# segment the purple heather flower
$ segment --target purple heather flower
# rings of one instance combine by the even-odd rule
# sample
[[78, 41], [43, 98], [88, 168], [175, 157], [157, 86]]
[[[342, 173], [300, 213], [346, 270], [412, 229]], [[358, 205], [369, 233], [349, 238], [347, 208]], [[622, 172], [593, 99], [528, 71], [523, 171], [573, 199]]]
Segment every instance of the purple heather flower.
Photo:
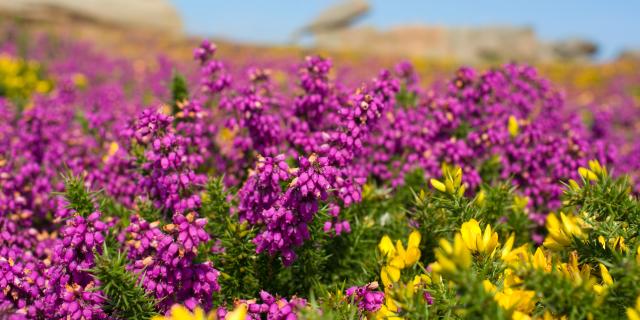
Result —
[[199, 305], [208, 310], [212, 307], [211, 302], [211, 295], [220, 290], [217, 280], [220, 272], [213, 268], [212, 262], [195, 263], [198, 245], [209, 240], [209, 235], [203, 230], [207, 219], [197, 218], [196, 213], [192, 212], [186, 215], [176, 214], [173, 218], [173, 224], [168, 224], [161, 228], [157, 222], [150, 223], [136, 215], [131, 218], [131, 224], [127, 227], [129, 258], [134, 262], [130, 269], [139, 274], [145, 289], [161, 301], [160, 306], [162, 310], [168, 310], [173, 304], [183, 301], [189, 301], [192, 306]]
[[346, 297], [354, 300], [352, 301], [358, 305], [358, 309], [361, 313], [370, 312], [374, 312], [380, 309], [384, 302], [385, 296], [383, 292], [379, 291], [375, 291], [378, 287], [378, 282], [375, 282], [359, 287], [356, 286], [348, 288], [345, 292]]

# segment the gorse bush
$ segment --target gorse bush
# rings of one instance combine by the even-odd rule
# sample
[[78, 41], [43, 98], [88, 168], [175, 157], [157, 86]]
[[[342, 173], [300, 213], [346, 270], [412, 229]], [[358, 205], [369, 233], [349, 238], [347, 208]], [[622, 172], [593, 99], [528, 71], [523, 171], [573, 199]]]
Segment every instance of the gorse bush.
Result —
[[35, 42], [29, 57], [17, 58], [14, 44], [7, 40], [0, 43], [0, 311], [10, 319], [421, 319], [433, 318], [550, 319], [638, 318], [640, 314], [640, 204], [637, 198], [638, 144], [632, 137], [639, 117], [629, 110], [627, 119], [606, 118], [593, 106], [590, 123], [565, 102], [563, 93], [529, 66], [510, 64], [480, 73], [468, 67], [460, 68], [449, 81], [428, 85], [420, 82], [419, 72], [407, 61], [374, 74], [369, 69], [336, 74], [330, 59], [310, 55], [292, 71], [267, 69], [268, 62], [242, 68], [218, 59], [216, 46], [206, 41], [195, 50], [193, 70], [163, 59], [147, 65], [106, 56], [69, 41]]

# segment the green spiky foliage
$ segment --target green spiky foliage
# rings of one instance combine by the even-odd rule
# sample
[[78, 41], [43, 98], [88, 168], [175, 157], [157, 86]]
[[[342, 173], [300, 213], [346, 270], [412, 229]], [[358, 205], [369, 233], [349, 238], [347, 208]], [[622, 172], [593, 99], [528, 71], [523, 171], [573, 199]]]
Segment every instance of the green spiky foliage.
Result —
[[473, 200], [466, 197], [458, 192], [460, 185], [454, 192], [443, 192], [436, 190], [426, 189], [421, 189], [419, 193], [415, 194], [414, 201], [416, 209], [412, 214], [413, 218], [420, 224], [418, 229], [423, 236], [423, 240], [420, 247], [423, 255], [428, 261], [432, 261], [434, 257], [433, 249], [437, 247], [439, 239], [444, 238], [450, 238], [460, 225], [465, 221], [475, 216], [477, 206]]
[[137, 213], [143, 218], [147, 221], [162, 221], [167, 218], [163, 213], [161, 209], [159, 209], [149, 200], [137, 200], [136, 205]]
[[589, 174], [582, 173], [581, 182], [571, 181], [566, 185], [562, 211], [579, 216], [584, 223], [583, 228], [586, 234], [582, 239], [574, 238], [565, 252], [577, 252], [581, 264], [590, 265], [594, 270], [601, 263], [607, 267], [614, 281], [607, 290], [603, 297], [599, 297], [597, 307], [588, 311], [598, 318], [618, 318], [622, 316], [624, 308], [634, 304], [635, 299], [640, 295], [640, 287], [636, 286], [640, 278], [640, 255], [637, 250], [640, 245], [640, 201], [632, 192], [632, 186], [627, 176], [614, 178], [604, 169], [592, 166], [593, 171]]
[[345, 282], [346, 286], [362, 285], [379, 279], [378, 257], [376, 255], [377, 246], [382, 236], [389, 235], [395, 238], [402, 238], [407, 234], [405, 210], [398, 206], [399, 199], [408, 195], [404, 193], [391, 194], [389, 190], [376, 188], [370, 185], [365, 188], [362, 201], [348, 208], [343, 209], [341, 216], [350, 222], [351, 232], [339, 236], [329, 237], [325, 243], [326, 252], [330, 253], [327, 258], [326, 269], [327, 275], [325, 282], [340, 285]]
[[186, 80], [183, 75], [175, 71], [171, 81], [171, 101], [172, 111], [175, 115], [179, 110], [178, 104], [185, 101], [189, 99], [188, 85]]
[[630, 182], [628, 177], [612, 178], [609, 174], [604, 173], [599, 175], [598, 180], [594, 183], [582, 178], [581, 186], [574, 182], [568, 184], [565, 193], [564, 210], [573, 210], [585, 213], [585, 221], [592, 226], [597, 226], [595, 235], [610, 238], [621, 236], [625, 238], [633, 238], [638, 237], [637, 231], [640, 227], [640, 203], [636, 196], [632, 194], [633, 187]]
[[309, 307], [302, 310], [301, 315], [301, 319], [316, 320], [334, 319], [347, 320], [356, 320], [361, 319], [356, 306], [348, 301], [343, 292], [345, 290], [341, 289], [334, 292], [324, 291], [318, 294], [318, 296], [323, 298], [318, 299], [315, 293], [311, 292], [308, 299]]
[[407, 313], [407, 318], [436, 319], [510, 319], [509, 312], [500, 307], [498, 303], [494, 300], [494, 294], [485, 290], [482, 284], [483, 271], [477, 272], [468, 272], [455, 277], [448, 282], [436, 283], [428, 289], [429, 294], [434, 298], [435, 303], [431, 305], [426, 304], [422, 297], [414, 297], [408, 302]]
[[488, 159], [483, 162], [479, 167], [479, 174], [482, 179], [482, 181], [488, 184], [500, 183], [501, 181], [500, 177], [501, 167], [501, 162], [499, 156], [494, 155]]
[[144, 289], [140, 284], [137, 275], [127, 271], [126, 266], [128, 262], [124, 254], [109, 247], [105, 246], [102, 254], [95, 254], [95, 266], [89, 271], [100, 284], [99, 288], [104, 294], [106, 302], [104, 306], [104, 310], [106, 314], [116, 319], [146, 320], [158, 314], [156, 307], [156, 301]]
[[207, 223], [206, 228], [209, 233], [213, 235], [217, 235], [222, 234], [225, 228], [221, 222], [226, 222], [226, 218], [230, 215], [231, 202], [230, 201], [230, 192], [224, 187], [223, 177], [218, 177], [214, 178], [209, 178], [207, 183], [202, 201], [201, 213], [203, 217], [207, 218], [209, 223]]
[[[202, 217], [207, 218], [206, 230], [213, 238], [199, 250], [200, 259], [212, 260], [216, 268], [221, 272], [219, 280], [221, 287], [221, 292], [215, 296], [218, 302], [225, 302], [230, 304], [238, 297], [247, 298], [256, 297], [262, 287], [258, 275], [258, 257], [255, 252], [255, 246], [251, 240], [256, 233], [245, 223], [239, 223], [236, 216], [230, 215], [231, 204], [229, 191], [225, 189], [222, 177], [218, 178], [210, 178], [206, 186], [200, 211]], [[225, 249], [220, 252], [212, 252], [214, 246]]]
[[490, 184], [483, 184], [479, 190], [474, 196], [470, 196], [458, 179], [445, 170], [442, 180], [454, 187], [451, 191], [442, 191], [424, 186], [418, 192], [414, 192], [413, 204], [410, 208], [409, 217], [417, 221], [418, 229], [423, 236], [421, 246], [423, 256], [428, 261], [434, 258], [433, 249], [437, 247], [440, 238], [451, 238], [463, 223], [474, 218], [484, 224], [491, 224], [499, 234], [501, 239], [506, 239], [513, 233], [516, 237], [516, 243], [524, 243], [530, 240], [534, 226], [528, 216], [527, 198], [516, 196], [516, 190], [509, 181], [501, 181]]
[[418, 100], [418, 96], [416, 92], [408, 90], [405, 84], [402, 84], [400, 89], [399, 91], [396, 95], [396, 102], [401, 106], [404, 108], [412, 108], [416, 107]]
[[85, 218], [95, 211], [96, 207], [94, 201], [96, 197], [96, 193], [90, 191], [85, 185], [84, 179], [69, 172], [65, 175], [63, 177], [65, 188], [63, 195], [65, 199], [68, 203], [66, 208], [73, 210]]
[[466, 139], [469, 134], [470, 133], [471, 133], [473, 129], [471, 125], [466, 121], [461, 121], [458, 127], [456, 127], [456, 128], [453, 133], [452, 133], [455, 138], [462, 139]]
[[[275, 279], [275, 283], [272, 284], [277, 292], [287, 295], [307, 296], [313, 288], [321, 286], [328, 274], [326, 271], [328, 258], [328, 253], [326, 249], [326, 244], [329, 237], [322, 229], [323, 220], [322, 216], [327, 217], [326, 208], [322, 208], [313, 222], [309, 225], [310, 237], [301, 247], [296, 249], [297, 259], [291, 266], [285, 268], [281, 268]], [[278, 260], [276, 263], [281, 264]]]
[[[128, 262], [125, 256], [117, 250], [121, 246], [116, 238], [117, 228], [112, 228], [106, 235], [102, 253], [94, 251], [94, 267], [88, 271], [100, 284], [99, 289], [104, 293], [107, 302], [104, 311], [115, 319], [149, 319], [156, 314], [154, 299], [150, 298], [138, 282], [138, 276], [127, 271], [126, 266]], [[86, 186], [83, 178], [69, 173], [64, 176], [65, 188], [63, 195], [68, 203], [67, 207], [84, 217], [89, 216], [99, 207], [107, 217], [117, 217], [121, 218], [128, 217], [128, 211], [111, 198], [99, 193], [91, 192]], [[99, 201], [99, 206], [94, 205]]]
[[531, 239], [531, 233], [535, 226], [528, 216], [529, 210], [527, 207], [528, 201], [527, 197], [516, 196], [516, 189], [509, 180], [492, 183], [491, 185], [483, 185], [479, 194], [475, 197], [475, 202], [478, 211], [475, 215], [476, 219], [484, 221], [491, 224], [499, 234], [502, 239], [506, 239], [509, 235], [514, 234], [516, 238], [516, 243], [525, 243]]
[[559, 314], [566, 315], [571, 319], [586, 319], [589, 314], [593, 315], [593, 310], [596, 310], [597, 299], [596, 294], [588, 288], [586, 284], [577, 285], [565, 277], [555, 273], [544, 272], [540, 270], [533, 270], [526, 275], [524, 287], [539, 292], [539, 305], [544, 307], [554, 314]]

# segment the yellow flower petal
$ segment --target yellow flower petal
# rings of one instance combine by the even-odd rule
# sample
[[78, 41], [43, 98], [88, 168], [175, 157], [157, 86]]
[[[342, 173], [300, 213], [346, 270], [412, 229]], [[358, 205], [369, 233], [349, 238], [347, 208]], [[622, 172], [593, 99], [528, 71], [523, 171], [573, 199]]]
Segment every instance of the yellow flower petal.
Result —
[[584, 179], [592, 181], [598, 181], [598, 176], [592, 171], [586, 168], [582, 167], [581, 166], [578, 170], [579, 173]]
[[630, 320], [640, 320], [640, 312], [631, 308], [627, 308], [627, 318]]
[[535, 252], [533, 258], [533, 266], [536, 268], [541, 269], [545, 271], [550, 271], [550, 268], [548, 263], [547, 258], [543, 251], [540, 247], [538, 247]]
[[508, 122], [508, 130], [511, 137], [515, 137], [518, 135], [519, 131], [519, 125], [517, 120], [513, 115], [509, 117]]
[[494, 232], [492, 232], [491, 226], [487, 225], [484, 232], [482, 236], [482, 244], [480, 249], [479, 247], [479, 252], [484, 252], [490, 254], [493, 252], [496, 247], [498, 243], [498, 234]]
[[606, 249], [606, 243], [605, 239], [601, 234], [597, 239], [598, 241], [601, 245], [603, 249]]
[[381, 275], [380, 273], [382, 283], [385, 288], [388, 287], [392, 284], [389, 274], [384, 266], [381, 270]]
[[610, 285], [613, 284], [613, 280], [607, 268], [601, 263], [599, 263], [600, 273], [601, 271], [601, 276], [603, 281], [606, 285]]
[[404, 261], [406, 266], [411, 266], [418, 262], [420, 258], [421, 254], [420, 250], [415, 247], [411, 247], [407, 250]]
[[445, 184], [444, 184], [440, 181], [436, 179], [430, 179], [430, 184], [436, 189], [442, 192], [446, 192], [446, 188]]
[[417, 231], [415, 230], [410, 233], [408, 243], [407, 245], [409, 249], [410, 248], [415, 247], [415, 248], [419, 247], [419, 246], [421, 239], [421, 234]]
[[528, 320], [532, 319], [531, 316], [525, 313], [519, 311], [515, 311], [512, 315], [512, 320]]
[[510, 253], [513, 247], [515, 240], [515, 234], [512, 233], [507, 240], [503, 246], [501, 252], [501, 258], [504, 260], [506, 256]]
[[479, 224], [475, 219], [472, 219], [462, 224], [461, 229], [462, 240], [468, 249], [472, 251], [478, 251], [477, 239], [482, 233]]
[[401, 257], [405, 257], [404, 256], [406, 253], [406, 251], [401, 241], [397, 239], [395, 248], [396, 250], [396, 254]]
[[490, 281], [485, 279], [482, 283], [483, 285], [484, 290], [487, 292], [494, 292], [496, 291], [496, 287]]
[[244, 320], [246, 319], [247, 311], [247, 305], [243, 303], [243, 304], [238, 305], [234, 310], [226, 315], [225, 320]]
[[401, 272], [400, 274], [400, 269], [391, 266], [387, 266], [386, 268], [391, 280], [394, 282], [397, 282], [400, 278]]
[[580, 188], [580, 187], [576, 181], [572, 179], [569, 180], [569, 185], [571, 189], [575, 190], [579, 190]]
[[393, 266], [394, 268], [401, 269], [405, 268], [405, 261], [404, 257], [407, 255], [401, 256], [399, 255], [395, 257], [389, 262], [389, 266]]
[[385, 235], [381, 240], [378, 246], [379, 250], [386, 256], [393, 255], [391, 254], [395, 253], [395, 249], [392, 241], [389, 236]]
[[602, 295], [606, 290], [606, 288], [605, 287], [601, 285], [596, 284], [594, 285], [593, 286], [593, 291], [598, 295]]
[[179, 305], [173, 305], [171, 309], [171, 317], [167, 319], [176, 320], [191, 320], [196, 319], [186, 307]]

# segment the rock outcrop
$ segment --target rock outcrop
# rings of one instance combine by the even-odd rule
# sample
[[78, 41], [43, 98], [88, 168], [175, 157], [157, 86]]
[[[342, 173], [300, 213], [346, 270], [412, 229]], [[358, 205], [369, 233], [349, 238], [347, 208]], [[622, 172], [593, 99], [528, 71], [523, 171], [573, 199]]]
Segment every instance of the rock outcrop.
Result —
[[640, 48], [636, 49], [625, 49], [621, 51], [618, 57], [619, 60], [633, 60], [640, 61]]
[[0, 12], [23, 19], [55, 23], [62, 20], [69, 20], [101, 24], [124, 29], [142, 29], [159, 32], [171, 36], [182, 35], [182, 21], [176, 9], [166, 0], [2, 0], [0, 4]]
[[597, 50], [597, 46], [593, 43], [582, 39], [573, 39], [552, 43], [542, 42], [536, 35], [535, 31], [529, 27], [507, 26], [455, 27], [434, 26], [421, 24], [413, 25], [399, 25], [386, 30], [380, 30], [373, 27], [353, 27], [354, 23], [371, 9], [366, 0], [348, 0], [327, 9], [301, 29], [301, 33], [313, 35], [315, 46], [324, 49], [349, 51], [389, 55], [424, 57], [459, 61], [465, 63], [492, 62], [515, 60], [531, 62], [548, 61], [581, 61], [590, 60]]
[[310, 33], [314, 34], [342, 29], [350, 26], [370, 11], [370, 5], [364, 0], [349, 0], [330, 7], [322, 12], [314, 19], [309, 23], [297, 32], [301, 34], [306, 33]]
[[547, 61], [580, 61], [589, 60], [597, 50], [597, 46], [589, 41], [574, 39], [553, 43], [546, 43], [538, 39], [533, 29], [528, 27], [500, 26], [468, 27], [450, 27], [419, 25], [401, 25], [383, 31], [372, 27], [355, 27], [331, 30], [315, 33], [315, 45], [320, 48], [334, 50], [343, 50], [390, 55], [425, 57], [437, 59], [448, 59], [466, 63], [471, 63], [515, 60], [532, 62]]

